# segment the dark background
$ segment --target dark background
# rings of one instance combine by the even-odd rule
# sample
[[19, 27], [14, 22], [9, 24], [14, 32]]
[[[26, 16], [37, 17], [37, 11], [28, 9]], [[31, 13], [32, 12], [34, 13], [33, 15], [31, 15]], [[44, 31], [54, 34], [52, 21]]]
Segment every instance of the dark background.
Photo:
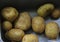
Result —
[[30, 8], [34, 9], [45, 3], [53, 3], [56, 7], [60, 7], [60, 0], [0, 0], [0, 9], [1, 9], [8, 6], [12, 6], [17, 8], [18, 9], [27, 9], [25, 8], [30, 9]]

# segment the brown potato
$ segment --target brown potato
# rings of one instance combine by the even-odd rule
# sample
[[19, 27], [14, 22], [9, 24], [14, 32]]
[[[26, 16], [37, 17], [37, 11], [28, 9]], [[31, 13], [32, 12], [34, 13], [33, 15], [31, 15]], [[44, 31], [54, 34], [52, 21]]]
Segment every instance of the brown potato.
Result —
[[38, 37], [34, 34], [27, 34], [23, 37], [22, 42], [39, 42]]
[[55, 18], [59, 18], [60, 16], [60, 10], [59, 9], [55, 9], [52, 14], [52, 17]]
[[45, 32], [46, 36], [50, 39], [56, 39], [59, 33], [59, 28], [57, 23], [55, 22], [50, 22], [46, 24], [46, 27]]
[[31, 18], [28, 12], [23, 12], [21, 13], [20, 14], [20, 15], [16, 23], [15, 24], [15, 28], [18, 28], [24, 30], [28, 30], [30, 28], [31, 24]]
[[12, 30], [12, 23], [8, 21], [4, 21], [2, 27], [3, 25], [3, 29], [6, 31], [10, 30], [11, 28]]
[[41, 17], [37, 16], [33, 18], [32, 21], [32, 27], [33, 31], [37, 32], [38, 33], [42, 33], [44, 31], [45, 27], [45, 20]]
[[11, 7], [7, 7], [2, 10], [2, 15], [6, 20], [11, 21], [15, 20], [17, 18], [18, 14], [18, 12], [15, 8]]
[[54, 5], [52, 4], [48, 4], [50, 3], [42, 5], [40, 8], [38, 8], [37, 12], [39, 16], [46, 17], [50, 11], [51, 12], [54, 8]]
[[13, 29], [9, 30], [7, 33], [6, 31], [5, 37], [10, 40], [15, 41], [20, 41], [23, 37], [25, 33], [23, 33], [25, 32], [19, 29]]

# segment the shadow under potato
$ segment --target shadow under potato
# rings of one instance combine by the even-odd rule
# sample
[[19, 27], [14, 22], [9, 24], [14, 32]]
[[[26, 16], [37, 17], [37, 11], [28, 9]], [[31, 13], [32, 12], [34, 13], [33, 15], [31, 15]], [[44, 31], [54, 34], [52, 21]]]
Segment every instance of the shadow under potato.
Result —
[[50, 16], [52, 20], [56, 20], [60, 18], [59, 17], [57, 18], [53, 18], [55, 17]]

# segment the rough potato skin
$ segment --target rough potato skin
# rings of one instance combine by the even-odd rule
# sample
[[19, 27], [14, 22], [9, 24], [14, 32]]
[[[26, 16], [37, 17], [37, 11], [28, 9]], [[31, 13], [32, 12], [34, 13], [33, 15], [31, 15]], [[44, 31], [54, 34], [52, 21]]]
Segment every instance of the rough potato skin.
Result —
[[23, 37], [22, 42], [39, 42], [38, 37], [34, 34], [27, 34]]
[[60, 16], [60, 10], [59, 9], [55, 9], [52, 14], [52, 17], [55, 18], [59, 18]]
[[10, 31], [6, 32], [5, 37], [10, 40], [15, 41], [20, 41], [23, 37], [25, 33], [21, 30], [19, 29], [11, 29]]
[[11, 21], [15, 20], [17, 18], [18, 14], [18, 12], [15, 8], [11, 7], [7, 7], [2, 10], [2, 15], [6, 20]]
[[59, 33], [59, 28], [57, 23], [55, 22], [50, 22], [46, 24], [46, 27], [45, 32], [46, 36], [50, 39], [56, 39]]
[[31, 24], [31, 18], [29, 14], [29, 12], [24, 12], [20, 13], [20, 15], [16, 23], [15, 24], [15, 28], [18, 28], [24, 30], [28, 30], [30, 28]]
[[37, 12], [39, 16], [45, 17], [48, 13], [54, 9], [54, 5], [49, 3], [47, 4], [42, 5], [40, 8], [38, 8]]
[[45, 21], [42, 17], [38, 16], [37, 16], [33, 18], [32, 21], [32, 28], [34, 32], [41, 33], [45, 30]]
[[10, 30], [11, 28], [12, 30], [12, 23], [8, 21], [4, 21], [2, 27], [3, 25], [3, 29], [6, 31]]

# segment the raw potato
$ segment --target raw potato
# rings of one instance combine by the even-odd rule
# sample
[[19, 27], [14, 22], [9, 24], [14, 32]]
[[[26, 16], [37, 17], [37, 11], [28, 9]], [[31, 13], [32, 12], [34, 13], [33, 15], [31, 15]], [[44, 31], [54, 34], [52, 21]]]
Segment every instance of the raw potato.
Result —
[[15, 8], [11, 7], [7, 7], [3, 9], [2, 12], [2, 16], [7, 20], [12, 21], [16, 19], [18, 15], [18, 12]]
[[28, 30], [30, 28], [31, 24], [31, 18], [28, 12], [23, 12], [21, 13], [20, 14], [20, 15], [16, 23], [15, 24], [15, 28], [18, 28], [24, 30]]
[[34, 34], [27, 34], [23, 37], [22, 42], [39, 42], [38, 37]]
[[33, 18], [32, 21], [32, 27], [33, 31], [37, 32], [38, 33], [42, 33], [44, 31], [45, 27], [45, 21], [42, 17], [38, 16], [37, 16]]
[[22, 30], [18, 29], [11, 29], [10, 31], [6, 32], [5, 37], [10, 40], [15, 41], [20, 41], [23, 37], [25, 34]]
[[46, 24], [46, 27], [45, 32], [46, 36], [50, 39], [56, 39], [59, 33], [59, 28], [57, 23], [55, 22], [50, 22]]
[[60, 16], [60, 10], [59, 9], [55, 9], [52, 14], [52, 17], [55, 18], [59, 18]]
[[54, 5], [52, 4], [46, 4], [42, 5], [40, 8], [39, 7], [37, 11], [38, 15], [43, 17], [47, 16], [49, 12], [50, 12], [54, 9]]
[[4, 21], [3, 24], [3, 29], [6, 31], [10, 30], [11, 28], [12, 30], [12, 23], [8, 21]]

